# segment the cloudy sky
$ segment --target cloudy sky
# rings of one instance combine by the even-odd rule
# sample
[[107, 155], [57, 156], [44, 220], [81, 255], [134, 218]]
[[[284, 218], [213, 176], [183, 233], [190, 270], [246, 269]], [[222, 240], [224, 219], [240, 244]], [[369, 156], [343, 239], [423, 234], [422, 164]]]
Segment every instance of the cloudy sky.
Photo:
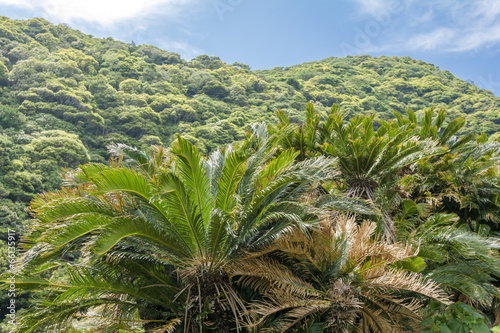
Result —
[[97, 37], [110, 37], [127, 42], [133, 41], [137, 44], [152, 44], [168, 50], [180, 53], [183, 58], [189, 59], [201, 53], [218, 56], [227, 63], [238, 62], [248, 64], [254, 69], [262, 69], [292, 65], [308, 61], [318, 60], [332, 56], [340, 57], [359, 54], [398, 56], [409, 56], [431, 63], [479, 86], [500, 95], [500, 0], [407, 0], [308, 0], [63, 0], [0, 0], [0, 15], [16, 19], [43, 17], [55, 24], [63, 23]]

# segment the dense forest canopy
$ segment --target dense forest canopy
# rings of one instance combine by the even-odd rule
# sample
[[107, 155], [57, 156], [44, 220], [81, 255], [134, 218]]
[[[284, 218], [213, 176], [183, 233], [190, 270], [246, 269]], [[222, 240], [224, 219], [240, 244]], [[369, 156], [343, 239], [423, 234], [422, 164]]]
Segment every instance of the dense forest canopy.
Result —
[[[95, 38], [64, 25], [53, 25], [39, 18], [23, 21], [0, 17], [0, 233], [5, 240], [8, 227], [17, 230], [18, 235], [23, 234], [28, 218], [25, 208], [37, 193], [59, 189], [63, 183], [59, 175], [63, 168], [72, 169], [89, 162], [106, 164], [111, 155], [107, 147], [120, 143], [151, 153], [152, 145], [168, 146], [181, 138], [196, 145], [201, 154], [213, 153], [219, 147], [242, 142], [249, 133], [251, 124], [266, 122], [270, 124], [284, 122], [298, 124], [306, 120], [305, 104], [310, 100], [319, 120], [325, 120], [332, 104], [339, 105], [347, 118], [375, 115], [381, 124], [407, 109], [415, 110], [417, 116], [424, 116], [423, 110], [433, 107], [437, 110], [444, 107], [448, 115], [443, 126], [453, 119], [461, 117], [460, 134], [494, 134], [500, 131], [500, 98], [433, 65], [406, 57], [349, 56], [344, 58], [330, 58], [288, 67], [278, 67], [268, 70], [253, 70], [247, 65], [239, 63], [227, 64], [215, 56], [201, 55], [188, 61], [177, 54], [149, 45], [139, 45], [117, 41], [112, 38]], [[419, 179], [406, 178], [408, 189], [423, 196], [427, 189], [417, 187]], [[0, 240], [0, 272], [7, 268], [6, 245]], [[441, 164], [421, 165], [422, 170], [427, 167], [429, 172], [450, 166], [449, 159]], [[482, 217], [482, 221], [496, 221], [496, 204], [489, 212], [494, 218]], [[286, 117], [279, 120], [273, 115], [279, 108]], [[298, 149], [300, 158], [305, 158], [307, 153]], [[442, 201], [447, 203], [447, 195], [442, 193]]]

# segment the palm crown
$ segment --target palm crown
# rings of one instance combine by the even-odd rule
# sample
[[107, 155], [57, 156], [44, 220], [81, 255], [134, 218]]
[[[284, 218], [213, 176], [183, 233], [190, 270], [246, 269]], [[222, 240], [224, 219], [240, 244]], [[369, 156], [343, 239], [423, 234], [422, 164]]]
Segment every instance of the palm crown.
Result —
[[[398, 173], [403, 169], [421, 160], [445, 152], [443, 148], [439, 147], [432, 137], [420, 137], [421, 132], [416, 123], [408, 121], [404, 122], [401, 116], [398, 121], [384, 121], [380, 120], [376, 123], [373, 116], [356, 116], [346, 121], [338, 105], [333, 105], [325, 120], [321, 123], [320, 115], [315, 112], [311, 102], [306, 106], [306, 121], [302, 126], [298, 126], [280, 141], [283, 148], [293, 148], [303, 156], [315, 156], [322, 155], [336, 158], [339, 171], [339, 179], [343, 182], [349, 197], [361, 199], [367, 199], [370, 204], [374, 205], [376, 200], [375, 190], [380, 186], [390, 188], [395, 185], [399, 177]], [[391, 217], [381, 208], [382, 221], [386, 236], [395, 241], [396, 231]], [[277, 128], [283, 131], [292, 125], [284, 113], [279, 111], [277, 115], [280, 122]]]

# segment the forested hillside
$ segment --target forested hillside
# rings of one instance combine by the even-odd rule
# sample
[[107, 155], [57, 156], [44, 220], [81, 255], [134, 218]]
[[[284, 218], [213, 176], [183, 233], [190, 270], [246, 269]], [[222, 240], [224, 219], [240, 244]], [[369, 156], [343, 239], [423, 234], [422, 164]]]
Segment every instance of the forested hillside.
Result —
[[144, 149], [156, 144], [170, 145], [177, 133], [197, 145], [202, 152], [207, 153], [219, 146], [242, 140], [249, 124], [265, 120], [274, 121], [273, 113], [280, 108], [295, 122], [304, 120], [304, 104], [312, 100], [318, 112], [324, 112], [335, 102], [349, 115], [372, 113], [382, 119], [391, 117], [393, 110], [403, 111], [406, 107], [422, 110], [431, 106], [445, 107], [451, 119], [462, 115], [468, 122], [465, 131], [494, 133], [500, 129], [500, 100], [489, 91], [483, 90], [429, 64], [408, 58], [362, 56], [326, 59], [285, 68], [275, 68], [271, 70], [251, 70], [249, 66], [239, 63], [225, 64], [219, 58], [203, 55], [188, 61], [176, 54], [148, 45], [129, 44], [108, 38], [99, 39], [62, 25], [53, 25], [42, 19], [19, 21], [1, 17], [0, 24], [0, 225], [3, 231], [18, 222], [18, 229], [27, 217], [24, 208], [36, 193], [57, 188], [62, 184], [58, 174], [63, 167], [73, 168], [88, 161], [105, 162], [109, 157], [106, 147], [112, 143], [122, 143]]

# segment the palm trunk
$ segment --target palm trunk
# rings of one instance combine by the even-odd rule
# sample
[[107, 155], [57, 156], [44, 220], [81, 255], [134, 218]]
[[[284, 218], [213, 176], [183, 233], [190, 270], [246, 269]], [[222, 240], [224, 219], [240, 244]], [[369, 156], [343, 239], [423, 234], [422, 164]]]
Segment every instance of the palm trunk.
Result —
[[[347, 189], [347, 196], [353, 198], [366, 200], [376, 211], [380, 210], [381, 215], [382, 219], [382, 225], [386, 239], [391, 243], [396, 242], [397, 238], [396, 231], [392, 217], [383, 209], [379, 209], [375, 204], [375, 196], [374, 194], [376, 186], [379, 186], [375, 182], [370, 180], [368, 181], [362, 180], [364, 181], [354, 181], [352, 186]], [[354, 213], [349, 213], [348, 217], [356, 218], [358, 214]]]

